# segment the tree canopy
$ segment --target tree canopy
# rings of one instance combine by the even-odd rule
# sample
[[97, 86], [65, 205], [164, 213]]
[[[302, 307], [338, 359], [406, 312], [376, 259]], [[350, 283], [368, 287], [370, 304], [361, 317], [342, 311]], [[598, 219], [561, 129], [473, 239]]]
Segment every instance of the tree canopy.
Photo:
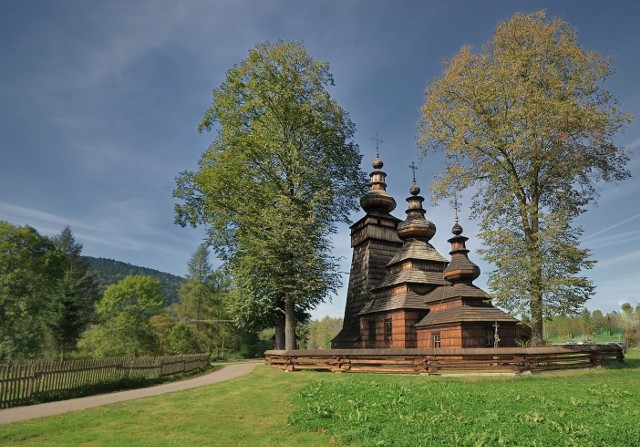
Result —
[[267, 321], [281, 329], [282, 316], [286, 316], [287, 348], [295, 347], [295, 315], [316, 305], [337, 289], [339, 282], [338, 264], [332, 255], [329, 235], [333, 233], [337, 222], [346, 222], [350, 211], [357, 208], [357, 199], [366, 189], [366, 178], [359, 168], [361, 156], [353, 140], [354, 125], [325, 89], [334, 83], [326, 63], [310, 57], [302, 45], [294, 42], [261, 43], [249, 52], [248, 58], [228, 71], [225, 81], [213, 91], [213, 102], [199, 126], [199, 131], [216, 130], [217, 135], [209, 149], [203, 154], [196, 172], [185, 171], [179, 175], [174, 196], [182, 202], [176, 206], [176, 222], [182, 225], [205, 225], [213, 248], [232, 274], [240, 297], [237, 315], [243, 324], [265, 325]]
[[419, 132], [419, 142], [423, 155], [431, 151], [444, 150], [447, 157], [446, 167], [433, 183], [433, 190], [438, 197], [450, 196], [472, 186], [476, 188], [471, 210], [471, 216], [481, 218], [479, 235], [486, 247], [480, 253], [497, 267], [488, 280], [499, 305], [529, 317], [532, 324], [534, 343], [541, 342], [543, 316], [577, 311], [595, 290], [591, 281], [579, 273], [593, 266], [589, 251], [578, 246], [582, 229], [571, 224], [598, 196], [597, 182], [629, 178], [627, 151], [615, 144], [614, 136], [631, 118], [619, 110], [617, 101], [601, 84], [613, 72], [610, 58], [584, 49], [577, 43], [577, 31], [560, 19], [547, 19], [544, 12], [517, 14], [496, 28], [492, 39], [477, 53], [467, 46], [444, 64], [443, 75], [427, 85]]
[[161, 313], [166, 308], [166, 299], [161, 292], [159, 281], [149, 276], [135, 275], [126, 277], [119, 282], [108, 287], [96, 306], [96, 311], [100, 320], [99, 325], [84, 333], [81, 347], [95, 357], [122, 356], [127, 355], [135, 356], [156, 354], [159, 349], [159, 341], [158, 336], [151, 322], [151, 318]]
[[34, 357], [43, 351], [45, 323], [47, 317], [48, 303], [47, 297], [48, 285], [55, 281], [58, 263], [56, 254], [52, 241], [38, 234], [34, 228], [27, 226], [16, 226], [0, 220], [0, 360], [28, 357]]
[[34, 228], [27, 226], [16, 226], [0, 220], [0, 360], [10, 360], [18, 358], [59, 355], [63, 358], [66, 351], [72, 349], [93, 315], [93, 304], [98, 296], [95, 277], [87, 272], [87, 267], [80, 255], [82, 246], [76, 242], [70, 229], [66, 227], [59, 236], [52, 238], [40, 235]]

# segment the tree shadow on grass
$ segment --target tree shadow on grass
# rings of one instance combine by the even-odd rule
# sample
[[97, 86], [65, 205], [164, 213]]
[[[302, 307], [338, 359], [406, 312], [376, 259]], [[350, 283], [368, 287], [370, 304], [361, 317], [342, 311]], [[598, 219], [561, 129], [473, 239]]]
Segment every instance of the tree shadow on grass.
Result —
[[636, 349], [630, 349], [625, 354], [624, 363], [613, 363], [608, 365], [609, 367], [623, 369], [633, 369], [640, 370], [640, 351]]
[[626, 369], [640, 369], [640, 358], [636, 357], [628, 358], [630, 357], [625, 357], [625, 360], [623, 365], [622, 366]]

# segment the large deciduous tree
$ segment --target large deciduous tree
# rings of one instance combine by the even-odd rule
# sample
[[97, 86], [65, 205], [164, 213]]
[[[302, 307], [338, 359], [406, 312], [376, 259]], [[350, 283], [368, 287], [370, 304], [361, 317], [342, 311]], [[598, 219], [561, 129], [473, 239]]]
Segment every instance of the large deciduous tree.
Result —
[[48, 290], [58, 279], [57, 270], [59, 259], [50, 239], [40, 235], [34, 228], [27, 226], [15, 226], [7, 222], [0, 221], [0, 361], [10, 360], [18, 358], [33, 357], [40, 355], [43, 349], [46, 329], [45, 323], [49, 308]]
[[575, 30], [560, 19], [547, 20], [544, 11], [531, 14], [517, 14], [496, 28], [492, 39], [476, 54], [467, 46], [445, 63], [443, 76], [427, 85], [421, 120], [419, 144], [424, 154], [432, 150], [445, 150], [447, 158], [446, 168], [433, 184], [436, 195], [443, 197], [472, 186], [477, 187], [472, 204], [472, 216], [481, 218], [479, 235], [484, 242], [483, 257], [497, 267], [490, 275], [489, 284], [498, 303], [510, 310], [530, 317], [533, 343], [541, 343], [544, 316], [577, 311], [594, 291], [594, 285], [580, 272], [593, 266], [589, 251], [579, 246], [580, 227], [572, 226], [573, 220], [598, 197], [597, 182], [623, 180], [630, 175], [625, 165], [628, 160], [627, 152], [615, 144], [614, 136], [631, 117], [619, 110], [616, 100], [601, 84], [613, 72], [610, 59], [582, 48], [577, 42]]
[[158, 350], [158, 339], [150, 320], [164, 310], [167, 303], [166, 299], [162, 294], [159, 281], [149, 276], [136, 275], [126, 277], [119, 282], [111, 285], [106, 289], [102, 298], [98, 301], [96, 309], [100, 322], [97, 327], [84, 333], [81, 345], [94, 356], [99, 357], [130, 355], [135, 356], [155, 354]]
[[313, 307], [337, 289], [339, 282], [338, 264], [331, 254], [330, 236], [335, 230], [336, 222], [348, 222], [348, 213], [357, 208], [357, 199], [366, 189], [366, 178], [359, 168], [361, 156], [353, 141], [354, 125], [325, 89], [334, 82], [326, 63], [312, 58], [298, 42], [259, 43], [243, 62], [228, 71], [225, 81], [213, 91], [213, 101], [198, 130], [217, 130], [217, 137], [201, 158], [198, 171], [180, 173], [174, 196], [182, 201], [176, 208], [176, 222], [182, 225], [206, 225], [214, 251], [228, 265], [242, 298], [239, 315], [242, 323], [260, 325], [267, 321], [276, 325], [278, 335], [286, 328], [286, 349], [295, 348], [295, 314]]

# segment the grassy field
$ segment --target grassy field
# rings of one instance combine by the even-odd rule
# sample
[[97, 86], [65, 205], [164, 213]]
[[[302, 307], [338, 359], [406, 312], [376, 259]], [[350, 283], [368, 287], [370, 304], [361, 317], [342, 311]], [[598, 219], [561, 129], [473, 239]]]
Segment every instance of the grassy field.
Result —
[[620, 368], [500, 378], [447, 378], [439, 377], [299, 372], [287, 373], [261, 365], [249, 376], [211, 386], [84, 411], [0, 427], [0, 446], [323, 446], [327, 445], [384, 446], [460, 445], [479, 446], [515, 445], [520, 446], [621, 446], [640, 445], [640, 354], [630, 351], [625, 367]]
[[574, 337], [550, 336], [548, 338], [548, 342], [554, 344], [563, 344], [569, 342], [579, 343], [583, 343], [589, 340], [599, 343], [620, 342], [624, 340], [622, 334], [615, 333], [610, 335], [606, 334], [590, 335], [585, 336], [581, 335], [578, 335]]
[[436, 381], [397, 376], [355, 377], [347, 382], [325, 381], [305, 386], [296, 399], [297, 410], [289, 418], [293, 425], [310, 431], [323, 430], [335, 434], [341, 441], [368, 446], [599, 446], [640, 446], [640, 362], [636, 354], [623, 369], [569, 372], [507, 378], [441, 378]]

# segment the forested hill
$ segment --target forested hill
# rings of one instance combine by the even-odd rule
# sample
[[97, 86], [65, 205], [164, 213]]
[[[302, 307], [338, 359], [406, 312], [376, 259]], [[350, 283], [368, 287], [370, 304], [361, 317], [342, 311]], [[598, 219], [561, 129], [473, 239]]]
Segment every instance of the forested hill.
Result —
[[110, 259], [85, 256], [89, 263], [89, 270], [99, 275], [101, 284], [103, 290], [110, 285], [118, 282], [129, 275], [147, 275], [155, 278], [160, 282], [162, 291], [168, 301], [168, 305], [178, 301], [178, 293], [181, 286], [186, 280], [182, 277], [148, 268], [136, 266], [123, 262]]

